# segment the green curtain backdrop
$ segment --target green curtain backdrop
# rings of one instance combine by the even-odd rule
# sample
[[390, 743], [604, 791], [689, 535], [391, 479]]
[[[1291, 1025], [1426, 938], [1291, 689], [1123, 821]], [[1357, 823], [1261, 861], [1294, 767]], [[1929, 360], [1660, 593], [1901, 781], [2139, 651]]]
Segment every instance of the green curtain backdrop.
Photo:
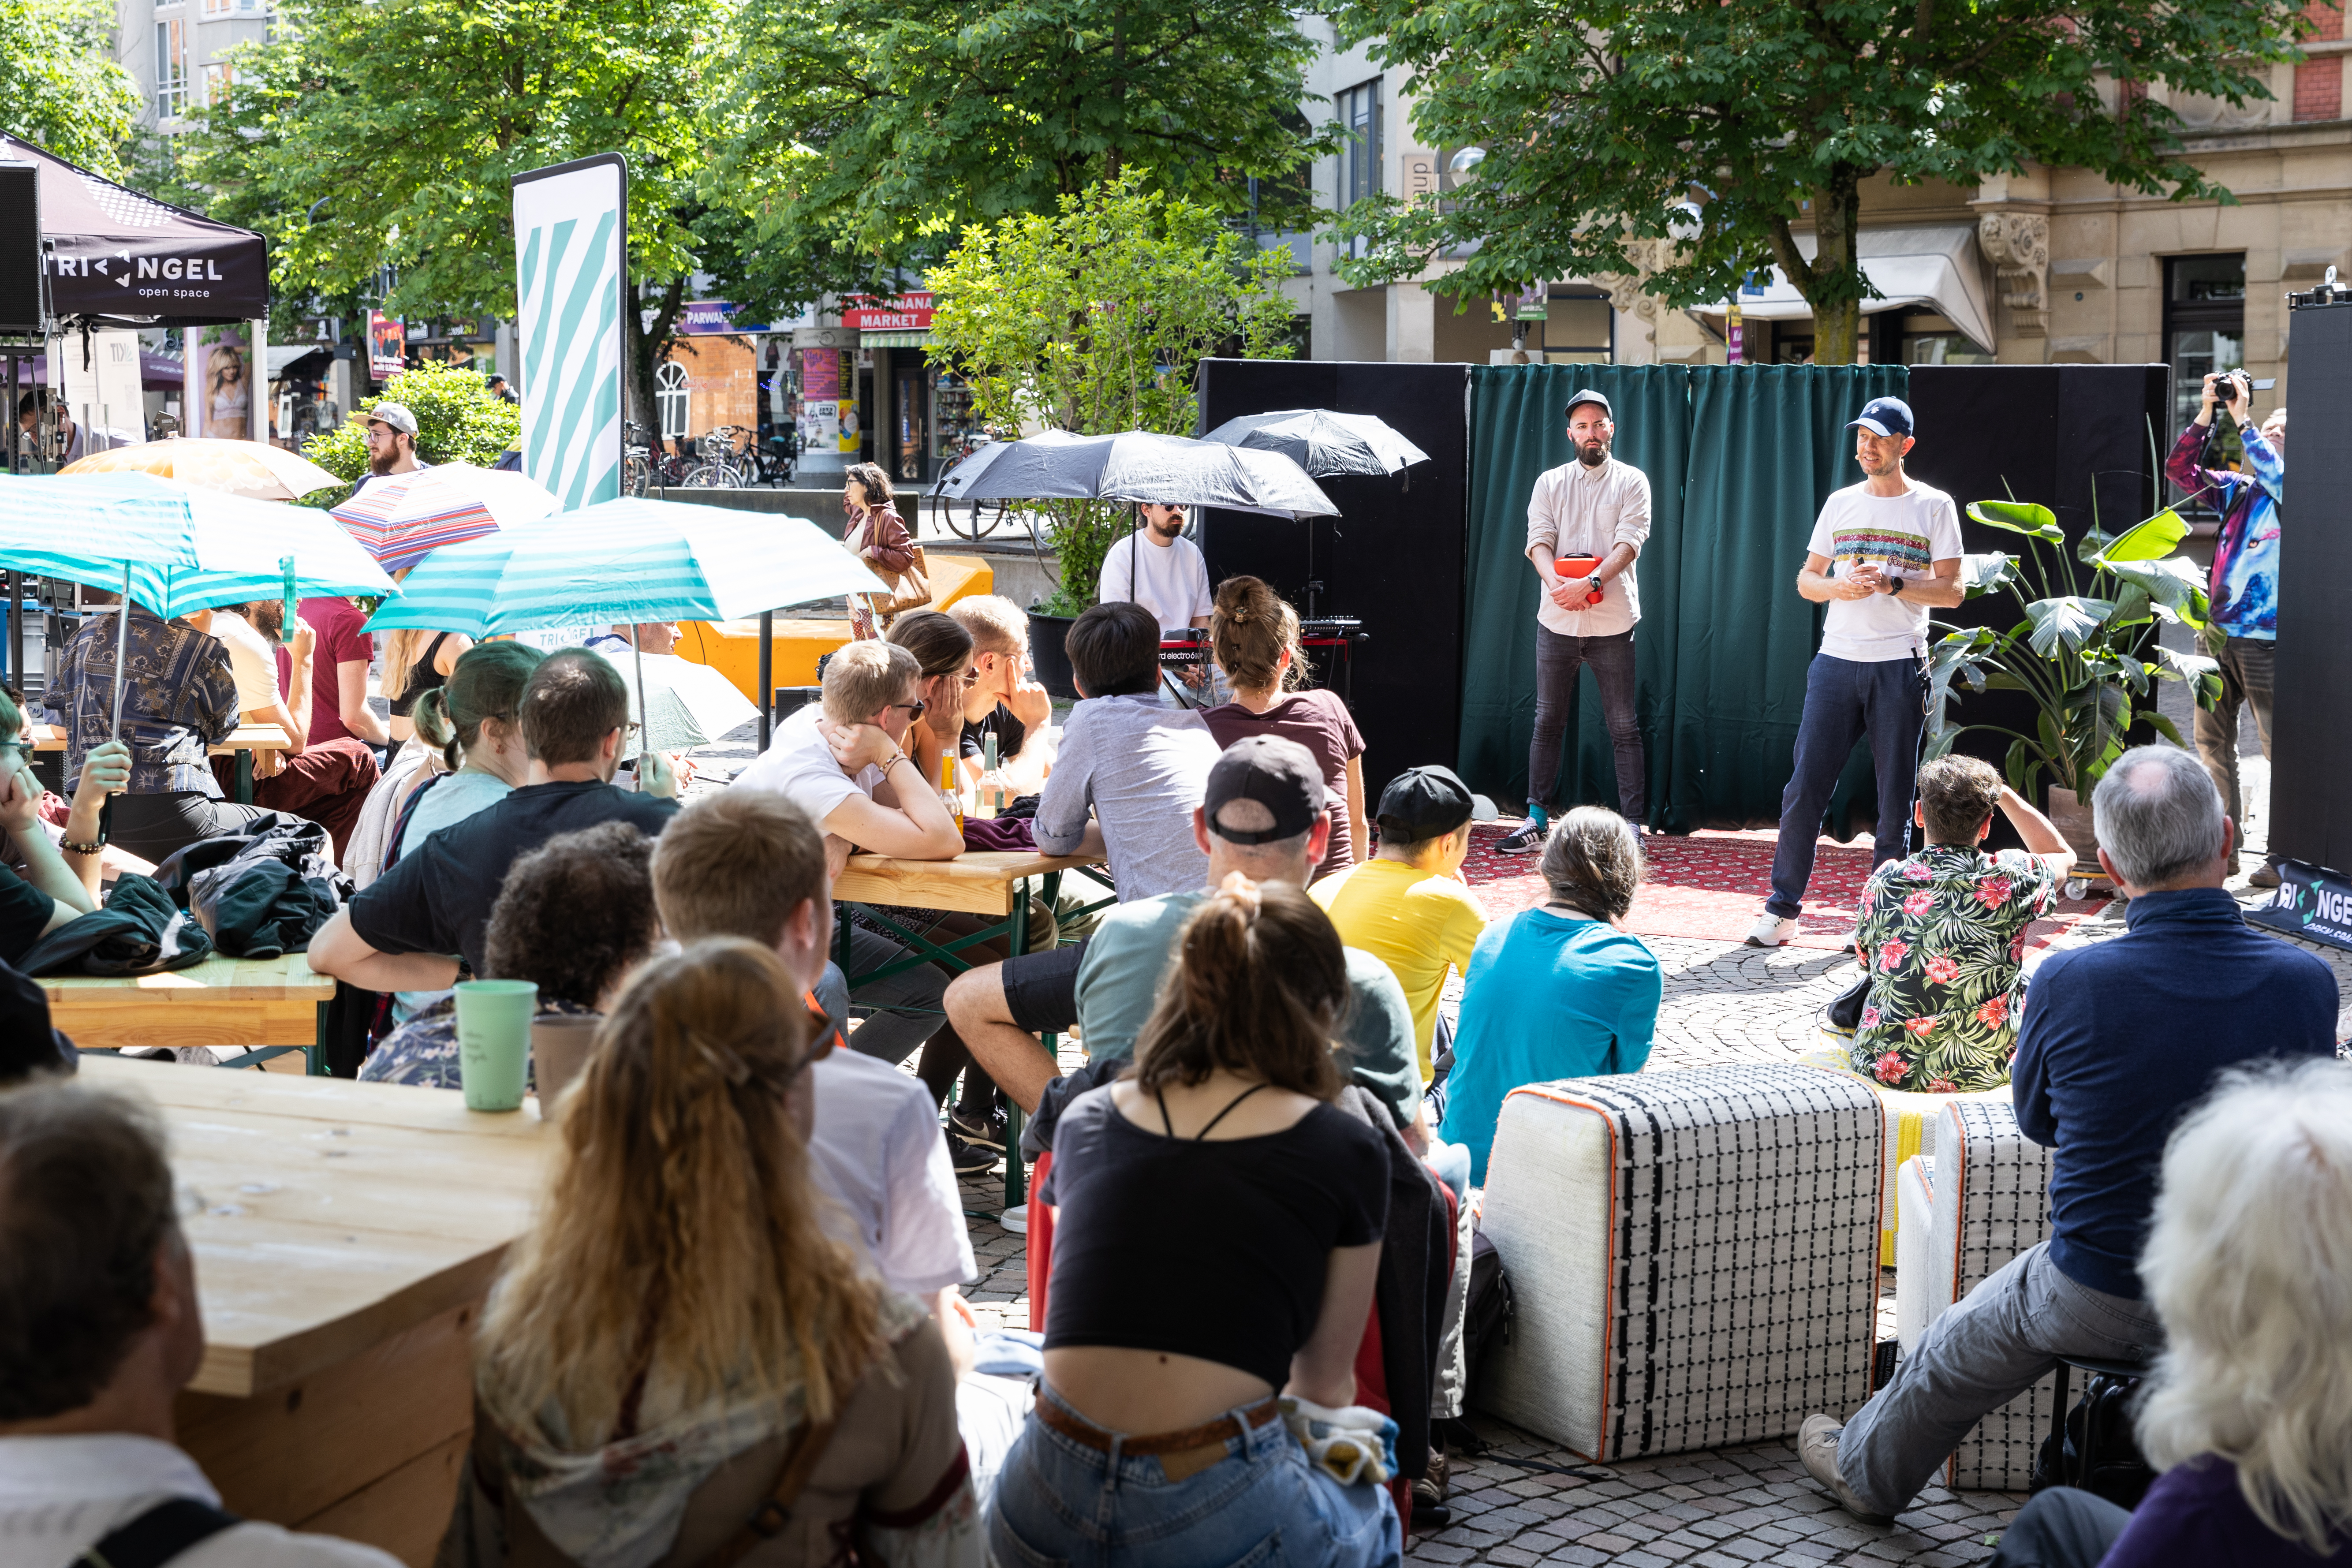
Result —
[[[1653, 531], [1637, 566], [1643, 615], [1635, 638], [1653, 826], [1669, 831], [1771, 822], [1777, 816], [1802, 707], [1806, 668], [1818, 642], [1821, 608], [1798, 598], [1793, 584], [1817, 511], [1831, 491], [1858, 479], [1846, 425], [1870, 398], [1906, 391], [1905, 367], [1697, 367], [1507, 366], [1472, 370], [1470, 508], [1461, 757], [1465, 776], [1509, 809], [1523, 801], [1534, 708], [1535, 574], [1523, 558], [1527, 500], [1538, 473], [1572, 458], [1563, 428], [1566, 398], [1586, 384], [1608, 395], [1616, 409], [1616, 455], [1650, 476]], [[1614, 773], [1597, 689], [1585, 679], [1564, 749], [1563, 794], [1570, 799], [1615, 805]], [[1850, 766], [1832, 809], [1839, 836], [1875, 805], [1866, 767]]]

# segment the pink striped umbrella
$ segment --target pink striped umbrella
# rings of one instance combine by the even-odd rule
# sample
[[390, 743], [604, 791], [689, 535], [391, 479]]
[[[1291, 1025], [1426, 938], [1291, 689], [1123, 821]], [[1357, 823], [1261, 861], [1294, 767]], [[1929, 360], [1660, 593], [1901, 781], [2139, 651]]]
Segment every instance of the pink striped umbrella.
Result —
[[413, 565], [434, 550], [544, 519], [562, 510], [557, 497], [523, 475], [455, 462], [428, 467], [412, 473], [373, 479], [352, 498], [331, 512], [388, 572]]

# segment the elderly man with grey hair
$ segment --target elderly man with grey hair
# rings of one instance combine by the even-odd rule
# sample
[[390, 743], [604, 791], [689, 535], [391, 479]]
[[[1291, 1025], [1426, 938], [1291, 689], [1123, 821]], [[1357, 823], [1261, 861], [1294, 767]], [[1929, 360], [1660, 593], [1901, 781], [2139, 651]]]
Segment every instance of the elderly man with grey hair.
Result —
[[2133, 1362], [2153, 1354], [2164, 1335], [2137, 1269], [2167, 1141], [2175, 1125], [2225, 1069], [2261, 1059], [2331, 1057], [2339, 1002], [2334, 973], [2318, 959], [2248, 927], [2223, 884], [2236, 844], [2219, 794], [2195, 754], [2161, 744], [2126, 751], [2098, 783], [2092, 801], [2102, 864], [2130, 901], [2125, 936], [2050, 957], [2033, 979], [2019, 1036], [2011, 1079], [2018, 1122], [2026, 1136], [2053, 1150], [2050, 1238], [2018, 1256], [1933, 1321], [1886, 1386], [1841, 1427], [1826, 1414], [1807, 1418], [1799, 1450], [1808, 1470], [1853, 1514], [1881, 1521], [1901, 1511], [1977, 1422], [2041, 1380], [2064, 1353]]

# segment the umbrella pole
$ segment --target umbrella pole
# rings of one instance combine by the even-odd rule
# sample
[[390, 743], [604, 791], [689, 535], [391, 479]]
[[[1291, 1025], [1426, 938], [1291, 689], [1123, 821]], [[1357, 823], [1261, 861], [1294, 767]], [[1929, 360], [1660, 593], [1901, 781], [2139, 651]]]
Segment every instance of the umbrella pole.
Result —
[[121, 736], [124, 666], [127, 651], [127, 628], [131, 602], [131, 564], [126, 560], [124, 564], [121, 598], [118, 607], [118, 635], [112, 685], [112, 712], [110, 740], [119, 740]]
[[629, 632], [636, 680], [640, 716], [640, 751], [638, 754], [637, 782], [640, 791], [644, 790], [646, 783], [643, 763], [649, 748], [650, 732], [649, 710], [646, 703], [642, 662], [642, 651], [638, 645], [635, 627], [633, 624]]
[[757, 663], [759, 694], [758, 748], [761, 753], [769, 749], [772, 740], [773, 686], [772, 610], [762, 610], [759, 616], [759, 645]]

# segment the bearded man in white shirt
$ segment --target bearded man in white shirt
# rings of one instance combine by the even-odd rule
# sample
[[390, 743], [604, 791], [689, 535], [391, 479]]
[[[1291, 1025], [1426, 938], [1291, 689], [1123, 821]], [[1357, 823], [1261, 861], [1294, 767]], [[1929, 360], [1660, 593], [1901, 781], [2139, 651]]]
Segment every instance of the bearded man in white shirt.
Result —
[[1645, 818], [1645, 757], [1638, 722], [1633, 630], [1640, 616], [1634, 563], [1651, 529], [1651, 493], [1645, 474], [1610, 455], [1615, 429], [1609, 400], [1597, 390], [1575, 392], [1564, 411], [1575, 460], [1539, 474], [1530, 495], [1526, 552], [1541, 584], [1537, 626], [1537, 709], [1529, 756], [1527, 823], [1496, 844], [1499, 853], [1525, 855], [1542, 848], [1551, 815], [1565, 808], [1558, 785], [1563, 736], [1581, 669], [1589, 664], [1595, 676], [1612, 746], [1621, 814], [1639, 830]]

